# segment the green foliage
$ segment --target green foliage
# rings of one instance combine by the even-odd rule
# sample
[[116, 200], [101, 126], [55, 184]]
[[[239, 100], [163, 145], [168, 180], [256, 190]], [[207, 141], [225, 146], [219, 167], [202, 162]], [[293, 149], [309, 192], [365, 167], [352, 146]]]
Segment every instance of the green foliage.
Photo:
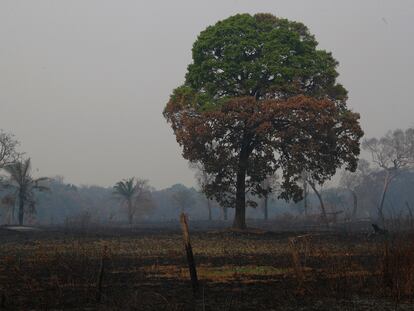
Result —
[[228, 97], [253, 96], [257, 99], [282, 99], [301, 94], [319, 98], [327, 97], [335, 101], [340, 102], [345, 100], [347, 92], [341, 85], [336, 83], [336, 78], [338, 74], [336, 70], [338, 63], [329, 52], [317, 49], [318, 43], [304, 24], [275, 17], [269, 14], [257, 14], [253, 16], [248, 14], [238, 14], [217, 23], [201, 32], [192, 49], [193, 63], [189, 65], [185, 83], [187, 93], [193, 91], [192, 99], [201, 107], [217, 104], [219, 100]]
[[133, 196], [134, 196], [136, 191], [134, 178], [128, 178], [130, 179], [125, 179], [116, 183], [114, 187], [113, 195], [114, 193], [114, 195], [126, 200], [131, 200]]

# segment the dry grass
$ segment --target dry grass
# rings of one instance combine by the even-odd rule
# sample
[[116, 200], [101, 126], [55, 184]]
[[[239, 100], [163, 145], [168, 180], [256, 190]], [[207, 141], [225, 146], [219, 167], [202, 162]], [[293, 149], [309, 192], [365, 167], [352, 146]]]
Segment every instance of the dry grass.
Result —
[[394, 300], [398, 302], [407, 297], [414, 298], [414, 240], [410, 237], [399, 237], [390, 241], [385, 241], [383, 246], [384, 248], [382, 260], [382, 276], [384, 289], [390, 291]]

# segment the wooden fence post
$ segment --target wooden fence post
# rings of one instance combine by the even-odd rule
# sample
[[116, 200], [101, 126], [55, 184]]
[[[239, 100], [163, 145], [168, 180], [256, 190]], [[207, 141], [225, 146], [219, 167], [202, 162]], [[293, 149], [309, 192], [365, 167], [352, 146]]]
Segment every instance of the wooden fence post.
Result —
[[105, 246], [103, 250], [102, 257], [101, 256], [99, 271], [97, 281], [97, 286], [96, 299], [99, 304], [101, 302], [102, 292], [103, 274], [104, 276], [105, 260], [107, 251], [107, 247]]
[[295, 238], [289, 238], [289, 242], [291, 253], [292, 258], [293, 266], [297, 279], [299, 287], [299, 288], [303, 288], [305, 277], [302, 265], [301, 263], [299, 251], [298, 252], [297, 246], [298, 240]]
[[197, 275], [196, 266], [190, 241], [187, 216], [183, 213], [181, 213], [180, 217], [180, 221], [182, 230], [184, 243], [189, 269], [193, 291], [194, 294], [198, 293], [199, 287]]

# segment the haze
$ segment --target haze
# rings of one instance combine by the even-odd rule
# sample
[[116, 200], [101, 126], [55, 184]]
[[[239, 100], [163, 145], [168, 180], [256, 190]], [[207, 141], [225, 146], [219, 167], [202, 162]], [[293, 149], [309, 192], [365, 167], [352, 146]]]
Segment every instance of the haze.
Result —
[[340, 64], [340, 80], [349, 91], [349, 106], [362, 115], [362, 125], [367, 136], [380, 136], [390, 129], [413, 126], [412, 90], [414, 66], [412, 54], [414, 43], [412, 24], [414, 17], [414, 2], [409, 0], [389, 1], [310, 0], [296, 1], [217, 1], [178, 0], [174, 1], [97, 1], [81, 0], [63, 1], [43, 0], [31, 1], [1, 0], [0, 8], [0, 128], [14, 133], [40, 173], [47, 176], [63, 175], [68, 182], [108, 186], [125, 177], [136, 176], [149, 179], [151, 184], [158, 189], [177, 183], [194, 185], [193, 173], [181, 155], [181, 151], [170, 128], [162, 116], [162, 111], [172, 90], [183, 82], [187, 66], [191, 61], [191, 47], [199, 32], [217, 21], [237, 13], [267, 12], [306, 24], [324, 49], [331, 51]]

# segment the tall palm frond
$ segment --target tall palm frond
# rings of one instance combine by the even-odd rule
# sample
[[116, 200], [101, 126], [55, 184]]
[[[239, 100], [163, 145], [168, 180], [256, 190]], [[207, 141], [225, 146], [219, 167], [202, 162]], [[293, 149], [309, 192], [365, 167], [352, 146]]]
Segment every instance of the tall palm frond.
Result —
[[123, 199], [131, 200], [134, 195], [135, 191], [135, 187], [134, 182], [135, 178], [128, 178], [130, 179], [125, 179], [116, 183], [114, 187], [114, 189], [113, 194]]

